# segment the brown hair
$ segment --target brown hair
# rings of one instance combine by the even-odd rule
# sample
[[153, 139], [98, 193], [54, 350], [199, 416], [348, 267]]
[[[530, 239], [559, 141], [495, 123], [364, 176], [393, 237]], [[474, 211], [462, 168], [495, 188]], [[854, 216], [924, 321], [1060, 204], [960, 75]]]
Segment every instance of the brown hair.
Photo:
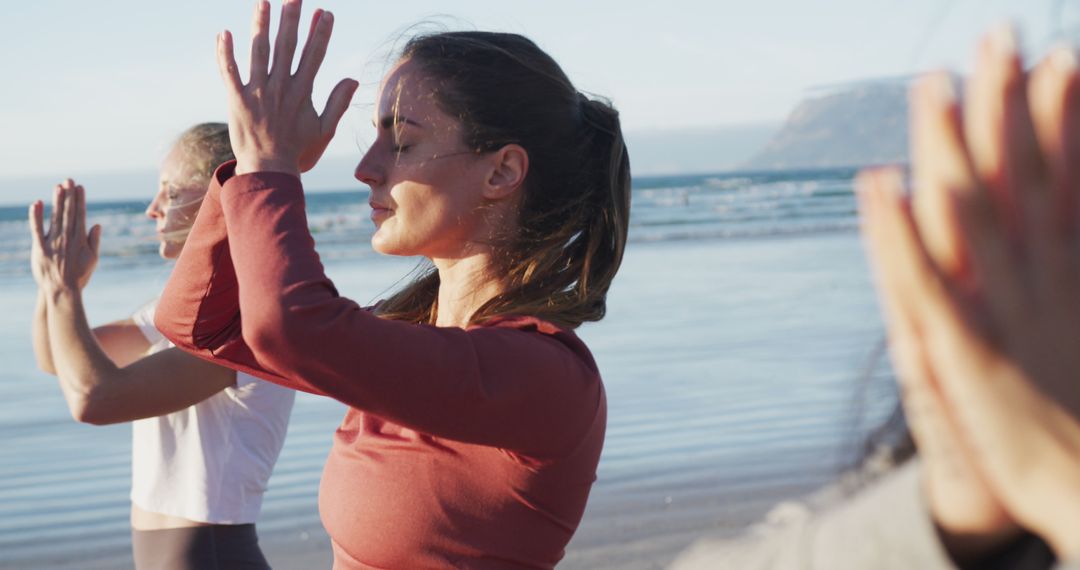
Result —
[[[526, 37], [514, 34], [485, 32], [445, 32], [412, 38], [405, 46], [400, 59], [415, 62], [423, 75], [437, 85], [432, 94], [441, 110], [461, 121], [464, 143], [477, 153], [494, 151], [508, 144], [519, 144], [528, 153], [530, 164], [523, 186], [516, 231], [496, 244], [497, 275], [506, 285], [505, 291], [488, 301], [471, 316], [471, 323], [480, 323], [499, 316], [514, 315], [534, 316], [567, 328], [603, 318], [606, 310], [606, 294], [620, 265], [627, 238], [631, 183], [629, 159], [622, 135], [618, 112], [606, 101], [592, 99], [578, 92], [557, 63]], [[438, 274], [432, 267], [377, 308], [382, 317], [419, 323], [432, 323], [437, 312]]]

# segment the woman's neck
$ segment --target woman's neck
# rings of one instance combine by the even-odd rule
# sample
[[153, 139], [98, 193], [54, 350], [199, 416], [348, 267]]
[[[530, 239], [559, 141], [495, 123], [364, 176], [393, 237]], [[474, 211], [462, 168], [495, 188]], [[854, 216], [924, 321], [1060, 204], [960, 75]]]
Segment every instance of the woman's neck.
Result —
[[456, 259], [437, 259], [433, 261], [439, 273], [440, 282], [437, 307], [436, 326], [445, 327], [466, 327], [473, 314], [485, 303], [503, 291], [503, 284], [492, 278], [490, 270], [493, 265], [491, 253], [483, 252]]

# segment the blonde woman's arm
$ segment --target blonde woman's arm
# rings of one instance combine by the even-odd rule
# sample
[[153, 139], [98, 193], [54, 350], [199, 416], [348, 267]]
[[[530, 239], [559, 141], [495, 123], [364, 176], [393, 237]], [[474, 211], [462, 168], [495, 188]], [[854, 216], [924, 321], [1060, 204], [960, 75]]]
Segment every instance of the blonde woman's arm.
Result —
[[[151, 345], [131, 318], [96, 327], [93, 331], [95, 339], [111, 360], [119, 366], [125, 366], [143, 357]], [[31, 269], [34, 277], [39, 286], [32, 322], [32, 336], [34, 353], [39, 369], [50, 374], [56, 374], [49, 334], [46, 293], [43, 283], [46, 278], [40, 255], [32, 257]], [[42, 232], [41, 239], [46, 242], [56, 241], [59, 237], [61, 222], [60, 216], [63, 211], [59, 204], [61, 192], [74, 186], [74, 182], [69, 179], [55, 188], [52, 217], [48, 232], [44, 232], [41, 219], [43, 206], [39, 203], [32, 204], [30, 212], [31, 228]], [[80, 289], [85, 286], [93, 272], [94, 267], [90, 267], [78, 285]], [[92, 229], [91, 233], [96, 245], [100, 235], [100, 229]], [[36, 243], [37, 238], [31, 235]]]
[[[210, 396], [235, 382], [235, 373], [175, 350], [167, 350], [139, 360], [149, 343], [133, 321], [115, 323], [99, 329], [101, 336], [112, 349], [111, 353], [104, 349], [87, 323], [81, 292], [96, 265], [99, 228], [85, 232], [85, 199], [83, 189], [70, 181], [58, 188], [53, 223], [48, 232], [43, 231], [41, 202], [32, 205], [30, 219], [33, 240], [32, 261], [45, 305], [36, 315], [44, 321], [35, 323], [35, 342], [49, 347], [49, 360], [60, 379], [60, 385], [73, 417], [79, 421], [95, 424], [107, 424], [154, 416], [185, 408]], [[123, 364], [133, 361], [129, 366], [121, 367], [114, 359]]]

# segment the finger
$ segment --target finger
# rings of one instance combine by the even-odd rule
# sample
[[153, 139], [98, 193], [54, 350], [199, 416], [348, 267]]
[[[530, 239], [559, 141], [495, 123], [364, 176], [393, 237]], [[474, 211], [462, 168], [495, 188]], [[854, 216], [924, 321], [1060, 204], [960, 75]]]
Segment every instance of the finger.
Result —
[[975, 169], [983, 183], [990, 191], [996, 208], [1012, 238], [1021, 241], [1021, 228], [1041, 225], [1037, 218], [1046, 214], [1045, 204], [1048, 194], [1045, 171], [1035, 138], [1034, 131], [1027, 108], [1025, 78], [1015, 32], [1010, 25], [1003, 25], [986, 37], [980, 46], [976, 68], [969, 82], [965, 120], [968, 141]]
[[65, 189], [65, 203], [62, 221], [62, 235], [67, 246], [76, 243], [75, 232], [78, 204], [75, 190], [73, 189]]
[[32, 238], [32, 247], [42, 251], [44, 250], [44, 241], [45, 237], [43, 231], [43, 203], [39, 200], [34, 202], [30, 205], [28, 214], [30, 231]]
[[282, 5], [281, 16], [274, 48], [273, 65], [270, 72], [269, 79], [274, 82], [282, 82], [292, 75], [292, 64], [297, 44], [298, 26], [301, 9], [301, 0], [285, 0]]
[[1028, 95], [1037, 139], [1047, 161], [1052, 187], [1051, 209], [1054, 214], [1054, 227], [1061, 232], [1075, 232], [1077, 228], [1077, 209], [1080, 205], [1074, 192], [1080, 188], [1080, 132], [1080, 87], [1077, 56], [1075, 51], [1067, 47], [1061, 47], [1054, 50], [1031, 74]]
[[254, 12], [252, 26], [251, 57], [249, 75], [249, 84], [258, 85], [264, 84], [267, 79], [270, 48], [269, 38], [270, 16], [270, 6], [268, 1], [260, 0], [257, 4]]
[[886, 171], [868, 171], [857, 180], [860, 211], [864, 222], [863, 230], [875, 271], [875, 284], [884, 313], [888, 334], [890, 355], [897, 378], [906, 418], [930, 479], [939, 482], [943, 476], [955, 478], [960, 470], [959, 441], [955, 428], [948, 420], [940, 389], [933, 380], [922, 339], [922, 325], [917, 323], [917, 313], [911, 304], [917, 301], [897, 274], [898, 262], [890, 262], [889, 251], [890, 229], [882, 211], [882, 194], [889, 190], [880, 186], [890, 183], [887, 177], [900, 175]]
[[338, 83], [332, 91], [323, 112], [320, 116], [320, 127], [323, 134], [328, 140], [333, 136], [340, 121], [346, 111], [359, 85], [358, 81], [351, 79], [344, 79]]
[[88, 243], [94, 257], [98, 257], [99, 253], [100, 240], [102, 231], [102, 226], [96, 223], [90, 230], [88, 237]]
[[910, 317], [917, 322], [925, 320], [923, 314], [928, 311], [954, 311], [954, 306], [949, 291], [924, 244], [913, 216], [910, 201], [904, 197], [901, 173], [895, 169], [882, 169], [871, 173], [870, 178], [862, 181], [864, 190], [859, 191], [869, 214], [867, 234], [871, 262], [880, 288], [888, 294], [886, 307], [892, 314], [899, 314], [895, 307], [902, 305], [915, 311]]
[[935, 268], [919, 237], [918, 228], [900, 192], [900, 178], [895, 175], [880, 177], [869, 193], [875, 199], [872, 209], [875, 214], [870, 222], [876, 227], [869, 235], [873, 261], [888, 296], [892, 298], [893, 314], [909, 316], [916, 325], [918, 334], [930, 362], [943, 403], [955, 411], [956, 420], [966, 433], [979, 425], [980, 419], [972, 409], [976, 402], [984, 402], [987, 413], [1002, 414], [999, 404], [990, 401], [1001, 397], [1002, 390], [1013, 389], [984, 381], [994, 376], [986, 372], [991, 366], [993, 339], [984, 323], [951, 293]]
[[308, 91], [312, 89], [314, 79], [324, 59], [332, 32], [333, 24], [333, 15], [329, 12], [325, 12], [317, 9], [313, 15], [308, 38], [297, 69], [296, 77], [301, 87]]
[[234, 54], [233, 39], [231, 33], [227, 30], [218, 35], [217, 42], [217, 59], [220, 73], [230, 97], [238, 97], [242, 90], [243, 86], [238, 70]]
[[85, 190], [80, 184], [72, 188], [75, 196], [75, 220], [74, 235], [83, 237], [86, 233], [85, 225], [86, 215], [86, 209]]
[[950, 192], [971, 192], [977, 184], [964, 143], [960, 111], [952, 76], [945, 73], [935, 73], [923, 77], [914, 84], [911, 90], [911, 151], [915, 189], [913, 205], [921, 236], [931, 257], [943, 273], [962, 282], [969, 279], [965, 248], [954, 221]]
[[882, 177], [888, 175], [881, 169], [869, 169], [859, 173], [855, 182], [860, 218], [860, 226], [879, 297], [887, 324], [901, 317], [897, 314], [896, 291], [892, 288], [895, 284], [892, 265], [885, 262], [884, 239], [880, 208], [880, 186]]
[[66, 201], [66, 196], [65, 191], [62, 185], [57, 185], [54, 192], [54, 201], [50, 227], [48, 237], [53, 240], [60, 236], [63, 228], [63, 218]]

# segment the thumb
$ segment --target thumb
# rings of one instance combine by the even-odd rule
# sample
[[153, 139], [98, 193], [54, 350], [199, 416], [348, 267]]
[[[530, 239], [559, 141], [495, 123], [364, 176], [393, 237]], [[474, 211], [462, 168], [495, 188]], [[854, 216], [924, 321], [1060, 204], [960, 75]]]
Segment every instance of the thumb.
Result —
[[332, 91], [323, 112], [320, 117], [320, 127], [324, 136], [332, 136], [336, 131], [337, 126], [348, 107], [359, 85], [357, 81], [353, 79], [344, 79], [338, 83]]
[[32, 238], [32, 248], [39, 250], [43, 250], [44, 235], [43, 230], [43, 208], [41, 200], [33, 202], [29, 209], [29, 221], [30, 231]]

